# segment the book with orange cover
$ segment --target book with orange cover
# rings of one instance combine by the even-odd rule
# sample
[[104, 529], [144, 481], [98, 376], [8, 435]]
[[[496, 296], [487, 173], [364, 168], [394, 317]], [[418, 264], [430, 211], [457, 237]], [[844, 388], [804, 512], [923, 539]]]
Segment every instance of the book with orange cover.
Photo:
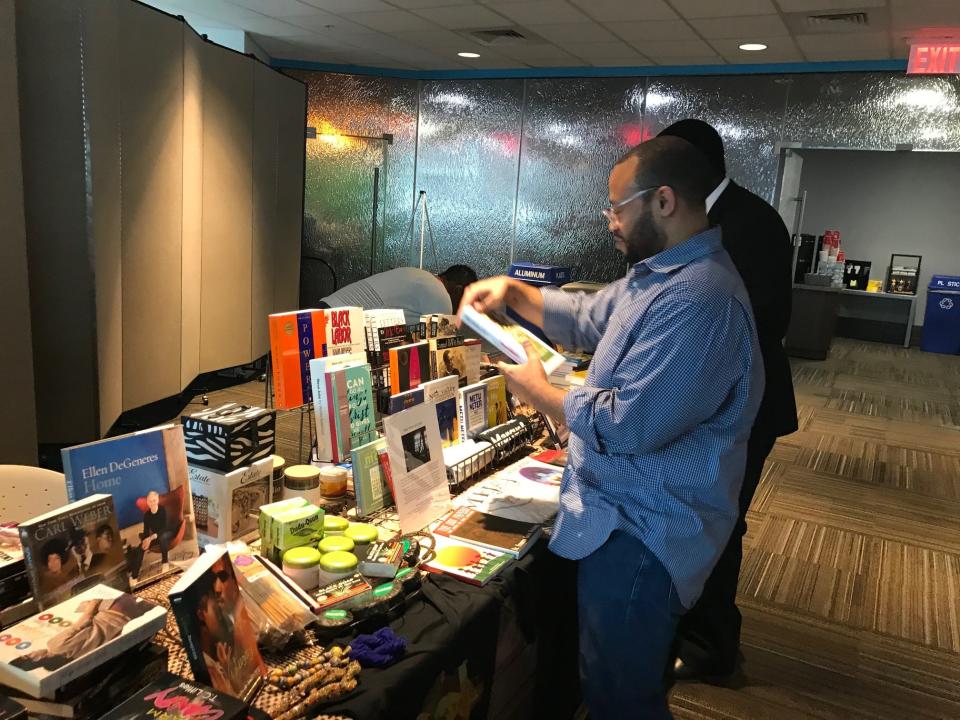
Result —
[[269, 316], [270, 343], [273, 378], [274, 407], [278, 409], [295, 408], [312, 401], [312, 391], [309, 367], [310, 359], [326, 356], [326, 318], [324, 310], [307, 309], [298, 311], [273, 314]]

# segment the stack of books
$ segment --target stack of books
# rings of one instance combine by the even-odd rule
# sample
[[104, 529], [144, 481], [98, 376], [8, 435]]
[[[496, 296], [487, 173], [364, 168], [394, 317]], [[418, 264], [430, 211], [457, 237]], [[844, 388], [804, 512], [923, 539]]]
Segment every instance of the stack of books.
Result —
[[549, 376], [549, 380], [552, 385], [565, 389], [573, 387], [582, 387], [585, 383], [589, 365], [592, 356], [586, 353], [570, 352], [562, 353], [563, 361]]
[[15, 617], [4, 622], [8, 610], [12, 610], [26, 601], [30, 598], [30, 588], [22, 551], [16, 526], [12, 524], [2, 529], [8, 531], [0, 535], [0, 628], [17, 621], [23, 617]]

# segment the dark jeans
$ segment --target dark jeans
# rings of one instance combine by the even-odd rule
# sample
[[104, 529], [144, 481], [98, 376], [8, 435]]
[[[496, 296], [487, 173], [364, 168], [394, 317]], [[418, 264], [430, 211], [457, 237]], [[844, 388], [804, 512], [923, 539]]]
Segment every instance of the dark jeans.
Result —
[[[138, 579], [143, 562], [144, 552], [139, 543], [129, 550], [128, 564], [130, 573], [134, 579]], [[169, 530], [159, 533], [157, 539], [154, 541], [160, 550], [162, 563], [167, 563], [170, 544], [175, 534], [174, 532]]]
[[775, 438], [758, 437], [756, 433], [749, 439], [743, 484], [740, 491], [738, 519], [730, 538], [711, 574], [706, 581], [702, 594], [694, 606], [681, 620], [677, 633], [677, 653], [684, 660], [701, 668], [708, 674], [727, 675], [735, 670], [739, 649], [742, 617], [736, 605], [737, 586], [743, 554], [742, 540], [747, 528], [745, 518], [761, 477], [765, 461], [774, 446]]
[[616, 530], [603, 546], [578, 563], [578, 592], [580, 665], [583, 693], [592, 720], [652, 719], [657, 720], [670, 718], [662, 676], [669, 658], [677, 624], [684, 610], [669, 575], [657, 558], [638, 539]]

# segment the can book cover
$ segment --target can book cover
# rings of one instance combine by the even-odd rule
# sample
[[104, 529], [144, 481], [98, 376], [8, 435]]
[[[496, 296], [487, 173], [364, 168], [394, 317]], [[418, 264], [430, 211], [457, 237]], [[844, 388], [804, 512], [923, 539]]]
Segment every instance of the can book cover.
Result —
[[72, 680], [90, 672], [134, 646], [153, 637], [165, 624], [166, 608], [105, 585], [97, 585], [82, 593], [20, 622], [2, 633], [0, 645], [0, 683], [37, 698], [53, 699], [57, 689]]
[[232, 562], [225, 549], [219, 552], [205, 552], [181, 577], [168, 594], [194, 677], [197, 681], [211, 686], [217, 690], [248, 701], [260, 687], [266, 668], [257, 646], [257, 634], [246, 609]]
[[159, 679], [138, 691], [135, 695], [105, 715], [100, 720], [243, 720], [249, 705], [236, 698], [213, 689], [204, 685], [170, 673], [164, 673]]
[[123, 591], [129, 590], [129, 579], [112, 497], [106, 494], [96, 494], [39, 516], [20, 524], [18, 528], [25, 565], [30, 586], [39, 609], [45, 609], [64, 601], [88, 588], [102, 583]]
[[189, 482], [183, 427], [171, 424], [116, 437], [63, 449], [62, 455], [68, 498], [73, 501], [98, 493], [108, 493], [113, 496], [120, 536], [130, 575], [136, 586], [171, 572], [171, 564], [188, 564], [200, 554]]

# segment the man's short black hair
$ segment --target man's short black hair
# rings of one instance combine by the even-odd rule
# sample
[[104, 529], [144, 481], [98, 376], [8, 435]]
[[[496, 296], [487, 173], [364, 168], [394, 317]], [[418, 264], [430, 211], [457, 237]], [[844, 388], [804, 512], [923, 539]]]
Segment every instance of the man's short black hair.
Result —
[[65, 541], [59, 538], [54, 538], [49, 541], [43, 546], [41, 551], [43, 562], [45, 565], [50, 555], [57, 555], [60, 557], [61, 563], [65, 563], [67, 559], [67, 545]]
[[98, 527], [95, 534], [97, 538], [104, 536], [109, 536], [112, 542], [115, 538], [114, 532], [111, 526], [107, 524], [104, 524]]
[[470, 284], [476, 282], [478, 279], [477, 273], [469, 266], [461, 264], [457, 264], [449, 267], [438, 275], [448, 282], [465, 287]]
[[634, 158], [638, 161], [634, 181], [637, 190], [653, 187], [669, 186], [681, 200], [694, 207], [703, 207], [707, 197], [714, 187], [713, 174], [706, 157], [690, 143], [677, 137], [664, 136], [651, 139], [632, 148], [618, 160], [617, 165]]
[[688, 118], [676, 122], [659, 132], [658, 137], [670, 136], [682, 138], [691, 144], [704, 154], [714, 171], [717, 185], [726, 174], [724, 145], [721, 137], [715, 128], [703, 120], [692, 118]]

